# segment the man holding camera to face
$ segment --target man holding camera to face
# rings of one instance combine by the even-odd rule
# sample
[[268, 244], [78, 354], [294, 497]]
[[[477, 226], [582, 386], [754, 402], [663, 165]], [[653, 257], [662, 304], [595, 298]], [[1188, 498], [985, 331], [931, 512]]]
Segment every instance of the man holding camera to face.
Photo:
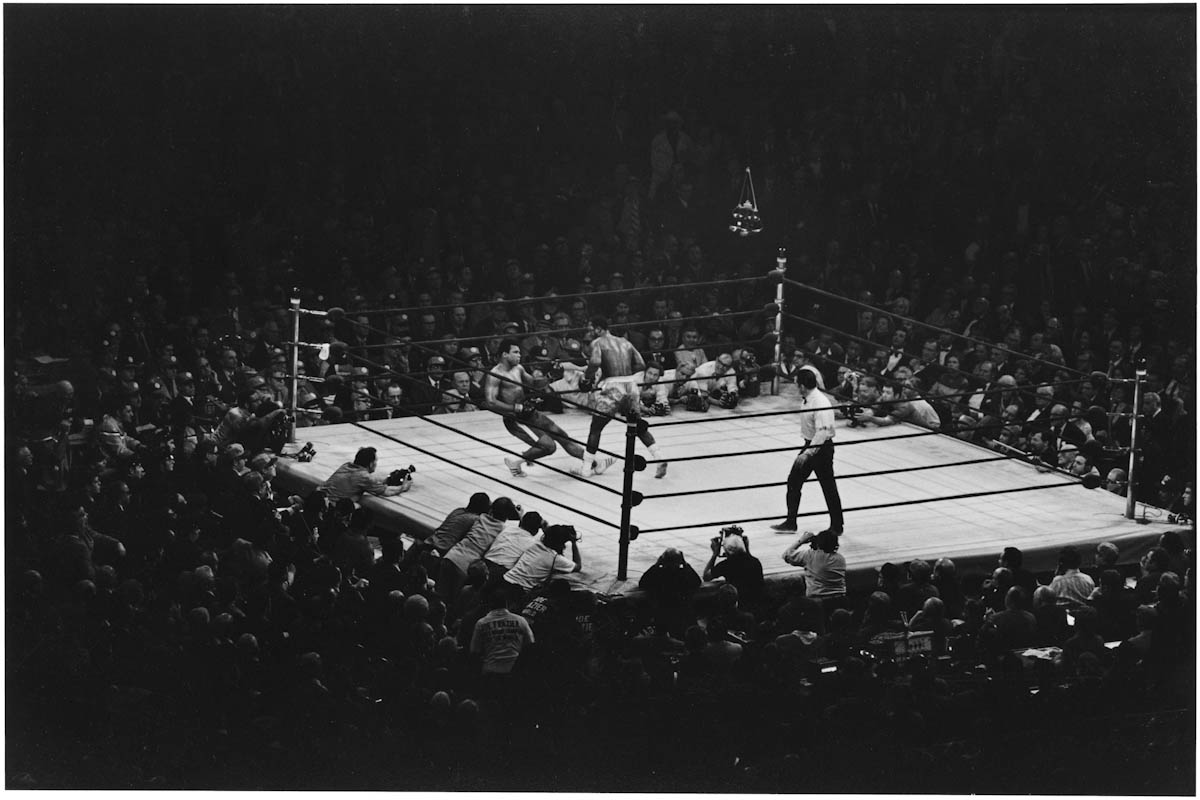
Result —
[[[502, 579], [511, 591], [529, 592], [536, 589], [557, 575], [577, 573], [582, 570], [582, 560], [578, 546], [579, 536], [574, 526], [562, 525], [552, 525], [545, 529], [540, 539], [524, 550], [511, 569], [504, 573]], [[563, 553], [569, 543], [572, 555], [568, 559]]]
[[[703, 580], [708, 581], [721, 578], [738, 589], [738, 596], [748, 601], [757, 600], [763, 585], [763, 574], [761, 562], [749, 553], [747, 542], [741, 527], [734, 525], [721, 530], [720, 534], [710, 541], [712, 554], [703, 571]], [[718, 557], [725, 555], [725, 559], [718, 564]]]

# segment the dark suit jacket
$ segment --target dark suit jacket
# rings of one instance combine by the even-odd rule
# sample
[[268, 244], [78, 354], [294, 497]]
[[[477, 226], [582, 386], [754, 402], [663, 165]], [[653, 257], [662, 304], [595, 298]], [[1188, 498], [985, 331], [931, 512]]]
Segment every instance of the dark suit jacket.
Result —
[[406, 394], [408, 398], [410, 411], [417, 414], [426, 415], [440, 411], [440, 405], [444, 400], [442, 393], [443, 389], [442, 385], [434, 386], [427, 376], [421, 375], [409, 379]]

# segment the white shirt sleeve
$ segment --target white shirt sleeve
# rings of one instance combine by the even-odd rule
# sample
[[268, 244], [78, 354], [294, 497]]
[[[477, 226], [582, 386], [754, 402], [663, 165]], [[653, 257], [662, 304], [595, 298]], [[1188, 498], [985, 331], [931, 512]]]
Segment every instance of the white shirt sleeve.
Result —
[[[832, 437], [835, 426], [835, 415], [833, 411], [829, 400], [827, 396], [821, 393], [820, 398], [817, 402], [819, 410], [814, 413], [814, 421], [816, 430], [827, 430]], [[821, 390], [813, 390], [818, 392]]]
[[657, 402], [664, 404], [669, 404], [669, 394], [672, 383], [675, 379], [676, 375], [676, 370], [667, 370], [659, 380], [658, 384], [655, 388]]

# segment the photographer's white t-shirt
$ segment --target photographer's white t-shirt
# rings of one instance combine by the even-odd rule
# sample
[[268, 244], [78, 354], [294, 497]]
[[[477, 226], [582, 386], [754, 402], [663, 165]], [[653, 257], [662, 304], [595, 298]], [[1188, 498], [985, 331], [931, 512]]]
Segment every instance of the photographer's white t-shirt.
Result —
[[505, 581], [527, 589], [532, 589], [542, 584], [555, 573], [572, 573], [575, 568], [575, 563], [538, 540], [523, 553], [515, 565], [502, 577]]

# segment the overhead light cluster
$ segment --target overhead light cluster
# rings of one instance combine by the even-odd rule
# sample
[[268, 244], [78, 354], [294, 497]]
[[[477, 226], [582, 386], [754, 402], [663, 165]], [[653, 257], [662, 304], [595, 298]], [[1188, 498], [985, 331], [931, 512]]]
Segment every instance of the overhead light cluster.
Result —
[[759, 212], [750, 168], [746, 167], [742, 186], [738, 202], [732, 210], [732, 223], [729, 227], [730, 231], [744, 237], [761, 232], [763, 228], [762, 218]]

